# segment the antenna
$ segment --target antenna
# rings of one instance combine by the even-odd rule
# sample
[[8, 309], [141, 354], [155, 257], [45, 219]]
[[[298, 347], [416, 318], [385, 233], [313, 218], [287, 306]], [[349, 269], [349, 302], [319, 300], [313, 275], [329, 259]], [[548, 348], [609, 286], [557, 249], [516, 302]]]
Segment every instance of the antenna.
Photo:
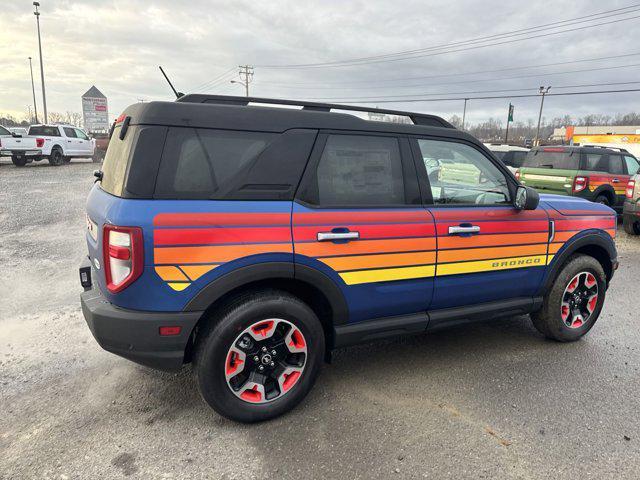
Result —
[[176, 96], [176, 98], [179, 98], [185, 95], [181, 92], [179, 92], [176, 90], [166, 74], [161, 65], [159, 68], [160, 70], [163, 75]]

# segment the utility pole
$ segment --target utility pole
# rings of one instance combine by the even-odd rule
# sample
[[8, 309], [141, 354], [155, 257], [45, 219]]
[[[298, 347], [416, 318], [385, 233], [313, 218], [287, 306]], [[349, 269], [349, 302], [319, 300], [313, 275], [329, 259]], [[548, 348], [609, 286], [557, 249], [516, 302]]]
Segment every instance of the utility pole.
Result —
[[231, 79], [230, 83], [235, 83], [243, 85], [245, 88], [245, 93], [246, 97], [249, 97], [249, 85], [253, 78], [253, 66], [247, 65], [241, 66], [239, 71], [240, 81], [232, 80]]
[[[35, 89], [33, 76], [32, 63], [32, 57], [28, 57], [29, 61], [31, 78], [34, 108], [35, 122], [37, 125], [38, 121], [37, 106], [35, 93]], [[33, 121], [34, 119], [30, 117], [30, 121]]]
[[37, 24], [38, 41], [39, 49], [40, 64], [41, 76], [41, 80], [43, 100], [44, 122], [46, 124], [48, 120], [46, 100], [45, 86], [43, 64], [40, 29], [39, 18], [40, 14], [37, 8], [40, 6], [39, 2], [35, 1], [33, 3], [35, 10], [34, 15], [36, 16]]
[[462, 122], [462, 130], [464, 130], [465, 124], [466, 115], [467, 105], [468, 98], [465, 98], [464, 101], [463, 115]]
[[540, 144], [539, 132], [540, 132], [541, 119], [543, 108], [545, 96], [549, 91], [551, 87], [552, 86], [543, 87], [545, 86], [540, 86], [539, 91], [540, 96], [541, 94], [541, 101], [538, 121], [536, 133], [536, 138], [534, 144], [536, 146]]
[[32, 123], [33, 121], [33, 119], [31, 109], [31, 105], [27, 105], [28, 113], [29, 123]]
[[509, 102], [508, 116], [506, 126], [505, 140], [505, 144], [509, 144], [508, 143], [509, 123], [513, 121], [513, 117], [514, 107], [515, 106], [510, 103]]

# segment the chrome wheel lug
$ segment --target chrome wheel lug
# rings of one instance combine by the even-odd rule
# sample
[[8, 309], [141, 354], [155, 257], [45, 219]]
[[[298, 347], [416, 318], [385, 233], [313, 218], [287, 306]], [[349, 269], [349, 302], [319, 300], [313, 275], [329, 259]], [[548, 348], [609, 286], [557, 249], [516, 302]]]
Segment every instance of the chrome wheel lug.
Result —
[[265, 346], [263, 346], [262, 349], [263, 352], [266, 352], [267, 351], [267, 347]]
[[274, 367], [275, 365], [274, 361], [273, 363], [272, 361], [270, 364], [271, 367]]
[[272, 352], [272, 355], [276, 356], [275, 355], [277, 354], [276, 350], [272, 350], [271, 354]]
[[265, 370], [264, 369], [264, 366], [263, 365], [259, 365], [258, 369], [261, 371]]
[[253, 358], [255, 362], [258, 362], [259, 361], [259, 357], [258, 356], [254, 356]]

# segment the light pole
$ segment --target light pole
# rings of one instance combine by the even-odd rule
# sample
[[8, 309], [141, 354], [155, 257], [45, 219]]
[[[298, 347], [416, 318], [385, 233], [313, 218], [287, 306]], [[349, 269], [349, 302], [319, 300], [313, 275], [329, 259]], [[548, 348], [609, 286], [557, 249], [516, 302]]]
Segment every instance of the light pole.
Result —
[[541, 119], [543, 108], [545, 96], [549, 91], [551, 87], [552, 86], [543, 87], [545, 86], [540, 86], [539, 91], [540, 96], [541, 94], [541, 102], [540, 106], [538, 122], [537, 126], [535, 142], [534, 143], [536, 146], [539, 145], [540, 141], [539, 135], [541, 122]]
[[[31, 78], [32, 88], [34, 107], [35, 124], [36, 123], [38, 123], [37, 105], [36, 100], [35, 93], [35, 89], [33, 76], [32, 63], [32, 57], [28, 57], [29, 61]], [[34, 119], [30, 119], [31, 122]]]
[[245, 87], [245, 92], [247, 98], [249, 96], [248, 87], [248, 83], [244, 82], [246, 81], [241, 81], [231, 80], [230, 83], [235, 84], [239, 84]]
[[40, 6], [39, 2], [35, 1], [34, 0], [33, 4], [35, 8], [34, 15], [36, 16], [37, 24], [38, 39], [39, 51], [40, 62], [41, 78], [42, 91], [43, 99], [44, 121], [45, 125], [47, 123], [48, 119], [46, 102], [45, 83], [44, 79], [43, 60], [42, 54], [41, 39], [39, 19], [40, 14], [37, 8]]

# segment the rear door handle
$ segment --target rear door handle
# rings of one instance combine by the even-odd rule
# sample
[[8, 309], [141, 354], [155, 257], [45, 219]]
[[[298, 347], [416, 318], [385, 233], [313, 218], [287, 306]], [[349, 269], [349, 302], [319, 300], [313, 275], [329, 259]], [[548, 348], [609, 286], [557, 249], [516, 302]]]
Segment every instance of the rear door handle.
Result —
[[449, 235], [475, 234], [480, 232], [480, 226], [462, 224], [458, 226], [450, 226], [448, 230]]
[[317, 232], [317, 240], [320, 241], [351, 240], [355, 240], [359, 239], [359, 232], [355, 231], [351, 231], [347, 232]]

